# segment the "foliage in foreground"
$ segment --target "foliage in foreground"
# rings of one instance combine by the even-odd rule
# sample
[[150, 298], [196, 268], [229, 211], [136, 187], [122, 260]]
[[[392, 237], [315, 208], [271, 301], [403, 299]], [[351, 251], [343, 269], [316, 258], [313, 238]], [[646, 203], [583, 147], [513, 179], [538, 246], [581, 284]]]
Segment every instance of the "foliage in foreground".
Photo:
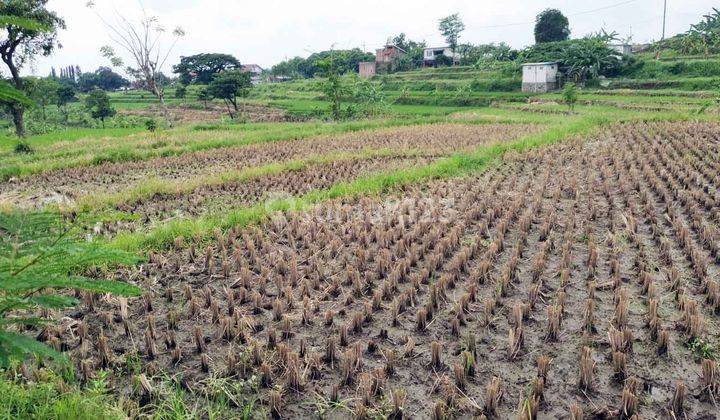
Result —
[[103, 376], [90, 382], [85, 390], [80, 390], [73, 386], [68, 384], [49, 370], [38, 371], [39, 377], [32, 383], [6, 372], [0, 378], [0, 410], [0, 419], [88, 419], [120, 419], [126, 417], [121, 411], [109, 404], [107, 396], [108, 392]]
[[24, 328], [41, 326], [49, 321], [35, 315], [39, 309], [53, 310], [71, 307], [77, 303], [76, 298], [57, 292], [61, 290], [73, 290], [94, 293], [108, 293], [125, 296], [137, 296], [141, 291], [135, 286], [115, 281], [97, 280], [75, 274], [91, 266], [100, 266], [110, 264], [129, 264], [136, 261], [135, 257], [127, 253], [102, 247], [95, 242], [77, 240], [72, 226], [67, 226], [59, 215], [47, 213], [27, 213], [0, 213], [0, 367], [7, 367], [14, 360], [21, 360], [31, 355], [60, 358], [60, 354], [34, 339], [14, 331], [13, 327]]

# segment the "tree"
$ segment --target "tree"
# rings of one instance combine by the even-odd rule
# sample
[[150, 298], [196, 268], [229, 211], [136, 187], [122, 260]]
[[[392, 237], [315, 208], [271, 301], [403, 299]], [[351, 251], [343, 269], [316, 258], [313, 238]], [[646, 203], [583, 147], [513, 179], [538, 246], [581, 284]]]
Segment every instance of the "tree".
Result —
[[[148, 16], [143, 8], [143, 16], [139, 26], [132, 23], [122, 15], [116, 13], [117, 18], [115, 23], [108, 21], [98, 14], [101, 20], [110, 31], [113, 42], [129, 53], [133, 58], [135, 67], [127, 67], [128, 72], [134, 76], [141, 87], [148, 90], [159, 99], [164, 106], [164, 87], [158, 80], [160, 70], [164, 65], [179, 39], [186, 34], [179, 26], [172, 31], [173, 38], [168, 48], [163, 48], [163, 35], [165, 31], [155, 16]], [[123, 62], [111, 46], [105, 46], [101, 48], [101, 52], [115, 67], [122, 66]], [[92, 1], [88, 3], [88, 7], [95, 6]]]
[[111, 91], [119, 89], [130, 85], [129, 81], [119, 74], [115, 72], [110, 68], [106, 67], [99, 67], [94, 73], [97, 85], [97, 87], [107, 91]]
[[73, 85], [77, 85], [79, 78], [84, 74], [80, 70], [79, 66], [68, 66], [60, 69], [60, 73], [59, 77], [60, 81], [66, 82]]
[[342, 100], [349, 90], [343, 83], [340, 77], [340, 69], [332, 54], [328, 57], [318, 62], [317, 64], [320, 69], [320, 74], [328, 79], [321, 84], [322, 91], [331, 103], [331, 115], [334, 120], [340, 120], [342, 117]]
[[576, 103], [578, 99], [577, 86], [573, 83], [566, 83], [562, 92], [563, 100], [570, 110], [573, 111]]
[[565, 48], [560, 57], [565, 68], [564, 73], [577, 82], [581, 82], [589, 78], [596, 78], [601, 75], [606, 76], [615, 76], [626, 63], [618, 52], [607, 46], [607, 43], [601, 39], [593, 38], [578, 40], [574, 40]]
[[104, 128], [105, 125], [105, 119], [113, 116], [116, 114], [116, 110], [111, 106], [109, 98], [106, 92], [101, 89], [93, 89], [85, 99], [85, 107], [91, 114], [92, 118], [100, 119]]
[[398, 59], [396, 65], [396, 70], [403, 71], [411, 70], [418, 67], [422, 66], [424, 50], [426, 46], [426, 42], [418, 42], [408, 39], [404, 33], [400, 33], [399, 35], [391, 38], [391, 43], [404, 50], [406, 54]]
[[46, 121], [46, 110], [47, 106], [56, 103], [57, 99], [57, 91], [60, 85], [57, 81], [51, 78], [26, 78], [24, 81], [24, 86], [27, 96], [35, 102], [40, 107], [41, 111], [42, 120]]
[[[0, 57], [9, 70], [14, 88], [18, 91], [23, 91], [23, 80], [20, 75], [20, 71], [24, 64], [38, 55], [49, 56], [58, 45], [57, 40], [57, 30], [65, 28], [65, 22], [56, 13], [46, 9], [47, 0], [3, 0], [0, 4], [0, 27], [4, 33], [0, 36]], [[26, 104], [20, 101], [12, 101], [7, 104], [12, 115], [16, 133], [20, 137], [25, 137], [25, 130], [24, 115]]]
[[198, 90], [197, 96], [198, 94], [198, 100], [202, 101], [205, 109], [207, 110], [208, 106], [208, 101], [212, 100], [212, 96], [208, 91], [207, 87], [203, 87]]
[[175, 94], [175, 98], [178, 99], [185, 99], [185, 98], [187, 94], [187, 89], [184, 85], [180, 85], [176, 87]]
[[56, 92], [56, 104], [58, 108], [63, 115], [65, 123], [67, 122], [69, 115], [67, 105], [72, 102], [77, 100], [75, 88], [71, 84], [60, 82]]
[[115, 72], [110, 68], [106, 67], [100, 67], [94, 72], [81, 74], [78, 79], [77, 84], [79, 88], [82, 92], [88, 92], [96, 88], [99, 88], [108, 91], [113, 91], [130, 85], [129, 81], [119, 74]]
[[508, 62], [516, 59], [518, 52], [505, 43], [496, 44], [493, 43], [489, 44], [481, 44], [477, 45], [465, 44], [458, 45], [458, 51], [462, 58], [460, 63], [468, 65], [474, 65], [477, 67], [491, 66], [499, 62]]
[[374, 55], [356, 48], [349, 50], [329, 50], [311, 54], [307, 59], [296, 57], [273, 66], [270, 73], [277, 76], [298, 77], [312, 77], [322, 74], [324, 71], [321, 64], [331, 57], [338, 74], [343, 74], [353, 72], [357, 73], [359, 69], [359, 63], [366, 61], [375, 61]]
[[458, 42], [460, 35], [464, 30], [465, 26], [457, 13], [446, 17], [439, 20], [439, 31], [444, 37], [454, 55], [458, 46]]
[[204, 53], [181, 58], [180, 63], [173, 67], [173, 73], [178, 74], [181, 83], [186, 85], [191, 84], [209, 84], [215, 75], [224, 71], [239, 69], [241, 66], [240, 62], [233, 56], [228, 54], [212, 53]]
[[706, 57], [720, 45], [720, 10], [716, 8], [713, 8], [713, 12], [703, 16], [703, 21], [697, 24], [691, 25], [691, 29], [688, 31], [688, 35], [693, 39], [695, 39], [700, 46], [705, 57]]
[[305, 59], [301, 57], [295, 57], [289, 60], [285, 60], [275, 65], [270, 69], [270, 73], [275, 76], [283, 76], [292, 78], [303, 77], [308, 77], [299, 70], [305, 61]]
[[562, 41], [569, 39], [570, 34], [569, 23], [568, 19], [558, 9], [547, 9], [537, 15], [534, 33], [536, 43], [540, 43]]
[[[225, 102], [230, 118], [234, 119], [239, 109], [237, 98], [247, 97], [252, 86], [251, 75], [237, 70], [232, 70], [217, 74], [209, 85], [207, 90], [210, 95], [215, 98], [221, 99]], [[229, 109], [232, 104], [233, 110]]]

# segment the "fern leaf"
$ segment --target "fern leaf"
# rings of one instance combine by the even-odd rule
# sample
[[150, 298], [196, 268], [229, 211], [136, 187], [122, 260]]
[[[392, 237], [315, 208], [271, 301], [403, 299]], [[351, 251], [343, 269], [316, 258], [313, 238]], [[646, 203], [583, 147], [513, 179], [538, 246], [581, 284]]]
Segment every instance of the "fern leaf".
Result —
[[11, 358], [22, 358], [28, 355], [37, 355], [42, 357], [46, 357], [57, 360], [66, 360], [62, 354], [47, 346], [31, 338], [12, 332], [0, 330], [0, 366], [6, 367]]
[[26, 105], [32, 105], [33, 103], [23, 92], [15, 88], [5, 81], [0, 80], [0, 102], [10, 103], [17, 102]]

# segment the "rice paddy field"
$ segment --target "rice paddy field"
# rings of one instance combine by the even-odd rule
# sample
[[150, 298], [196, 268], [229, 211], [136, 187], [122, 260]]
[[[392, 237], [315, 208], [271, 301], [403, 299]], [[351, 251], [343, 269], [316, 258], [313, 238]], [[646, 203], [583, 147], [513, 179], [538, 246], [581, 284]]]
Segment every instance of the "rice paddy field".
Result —
[[[71, 311], [42, 314], [59, 322], [24, 331], [67, 355], [84, 387], [102, 378], [108, 395], [131, 418], [420, 418], [716, 419], [720, 394], [720, 126], [711, 90], [608, 88], [582, 91], [574, 111], [564, 105], [559, 94], [529, 96], [518, 92], [434, 93], [414, 91], [374, 118], [327, 123], [308, 116], [315, 106], [326, 106], [309, 81], [259, 87], [249, 103], [293, 116], [289, 119], [231, 124], [222, 120], [185, 123], [152, 133], [134, 129], [80, 130], [28, 139], [36, 152], [18, 156], [8, 148], [0, 149], [0, 200], [4, 208], [74, 214], [88, 240], [138, 254], [138, 265], [86, 269], [89, 276], [119, 280], [141, 287], [144, 296], [130, 299], [92, 293], [78, 294], [82, 303]], [[388, 83], [452, 83], [482, 74], [461, 68], [450, 72], [429, 71], [395, 75]], [[151, 100], [124, 98], [123, 109], [148, 109]]]

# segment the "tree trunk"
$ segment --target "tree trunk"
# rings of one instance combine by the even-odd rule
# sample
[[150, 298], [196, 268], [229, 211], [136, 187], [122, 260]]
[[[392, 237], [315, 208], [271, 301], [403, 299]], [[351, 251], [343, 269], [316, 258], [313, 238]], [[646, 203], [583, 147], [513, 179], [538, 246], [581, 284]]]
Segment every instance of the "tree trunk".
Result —
[[15, 103], [11, 107], [11, 111], [15, 128], [16, 134], [19, 137], [24, 138], [26, 135], [24, 120], [24, 107], [20, 104]]
[[[15, 130], [18, 137], [25, 137], [26, 135], [24, 120], [24, 105], [15, 101], [11, 106], [11, 111], [13, 118], [13, 122], [15, 126]], [[3, 54], [3, 60], [10, 70], [14, 85], [17, 90], [22, 91], [23, 89], [23, 82], [18, 69], [12, 60], [12, 56]]]
[[224, 100], [229, 115], [232, 121], [233, 118], [234, 120], [234, 115], [230, 108], [228, 100]]

